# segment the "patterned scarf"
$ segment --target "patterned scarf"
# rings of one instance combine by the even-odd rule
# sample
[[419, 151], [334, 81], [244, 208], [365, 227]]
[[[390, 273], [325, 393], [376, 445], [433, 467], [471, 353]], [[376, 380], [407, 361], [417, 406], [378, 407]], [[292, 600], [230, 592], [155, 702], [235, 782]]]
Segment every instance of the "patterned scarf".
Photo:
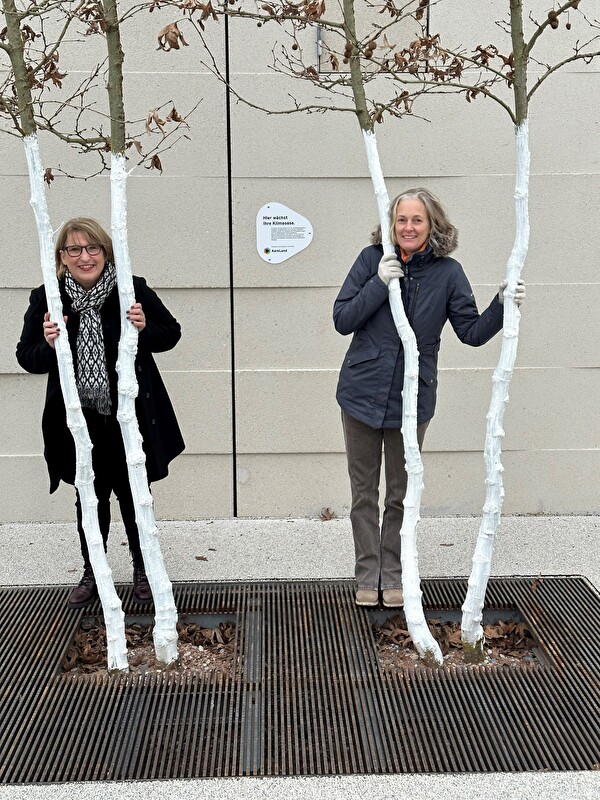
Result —
[[116, 284], [116, 273], [113, 265], [107, 262], [98, 282], [87, 292], [73, 278], [68, 271], [65, 277], [65, 288], [72, 301], [72, 309], [80, 314], [80, 325], [76, 343], [77, 361], [77, 387], [82, 407], [95, 408], [101, 415], [109, 415], [111, 410], [110, 392], [100, 310], [108, 296]]

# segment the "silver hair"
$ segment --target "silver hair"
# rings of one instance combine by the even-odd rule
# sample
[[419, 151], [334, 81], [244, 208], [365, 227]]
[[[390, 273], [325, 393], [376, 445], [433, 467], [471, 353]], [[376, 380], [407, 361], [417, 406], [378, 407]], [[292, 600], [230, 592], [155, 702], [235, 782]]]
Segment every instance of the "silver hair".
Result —
[[[394, 246], [398, 244], [395, 233], [395, 224], [398, 204], [402, 201], [408, 199], [416, 199], [422, 202], [425, 207], [431, 230], [428, 238], [435, 256], [442, 257], [447, 256], [458, 247], [458, 231], [449, 220], [445, 210], [440, 201], [428, 190], [424, 188], [414, 188], [403, 192], [391, 201], [389, 209], [390, 238]], [[379, 225], [372, 233], [371, 240], [373, 244], [381, 243], [381, 229]]]

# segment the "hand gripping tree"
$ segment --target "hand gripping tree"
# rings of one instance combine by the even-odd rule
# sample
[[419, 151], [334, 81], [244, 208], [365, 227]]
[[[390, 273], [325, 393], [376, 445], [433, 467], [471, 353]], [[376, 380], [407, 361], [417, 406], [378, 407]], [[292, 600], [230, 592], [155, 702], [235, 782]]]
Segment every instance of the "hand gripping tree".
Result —
[[[411, 110], [411, 93], [404, 88], [393, 89], [391, 99], [383, 102], [367, 99], [366, 87], [385, 72], [374, 64], [373, 54], [379, 37], [383, 36], [389, 49], [386, 35], [402, 23], [416, 23], [421, 38], [426, 34], [421, 23], [429, 0], [415, 0], [398, 9], [388, 3], [392, 21], [383, 26], [370, 23], [362, 35], [358, 33], [355, 12], [355, 0], [342, 0], [340, 14], [328, 19], [325, 15], [325, 3], [320, 0], [302, 0], [296, 3], [286, 0], [264, 3], [258, 10], [235, 0], [216, 3], [191, 0], [170, 4], [159, 0], [151, 6], [174, 5], [183, 10], [186, 19], [194, 25], [209, 52], [203, 36], [205, 21], [223, 16], [254, 21], [260, 26], [275, 23], [282, 27], [291, 44], [291, 50], [282, 45], [281, 55], [274, 53], [273, 69], [311, 82], [315, 87], [329, 91], [331, 103], [295, 103], [294, 108], [284, 112], [261, 109], [271, 113], [342, 111], [354, 113], [360, 126], [366, 151], [368, 167], [375, 194], [381, 228], [384, 253], [393, 254], [394, 248], [389, 237], [389, 198], [380, 161], [374, 124], [383, 120], [384, 114], [400, 117]], [[442, 664], [442, 654], [426, 623], [422, 602], [417, 554], [416, 537], [423, 487], [423, 466], [417, 439], [417, 401], [419, 370], [419, 357], [415, 335], [411, 328], [402, 302], [399, 281], [392, 279], [389, 288], [389, 300], [392, 313], [403, 346], [405, 359], [402, 424], [408, 481], [402, 530], [402, 567], [404, 604], [408, 628], [417, 651], [427, 663]], [[313, 65], [304, 61], [301, 41], [303, 29], [311, 27], [329, 33], [336, 44], [327, 45], [326, 51], [333, 72], [321, 72]], [[164, 28], [159, 35], [159, 47], [167, 51], [187, 45], [177, 21]], [[220, 79], [225, 80], [212, 56], [207, 64]], [[230, 86], [237, 98], [258, 107], [242, 97]], [[346, 73], [340, 70], [341, 63], [348, 64]], [[410, 54], [405, 63], [415, 63]], [[417, 86], [417, 94], [424, 90], [422, 86]]]

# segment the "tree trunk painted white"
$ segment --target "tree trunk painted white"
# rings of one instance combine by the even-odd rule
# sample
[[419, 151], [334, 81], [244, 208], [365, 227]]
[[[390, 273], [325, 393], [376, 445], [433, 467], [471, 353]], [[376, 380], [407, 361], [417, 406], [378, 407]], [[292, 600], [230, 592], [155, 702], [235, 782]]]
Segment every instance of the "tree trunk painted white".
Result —
[[102, 537], [99, 526], [92, 463], [92, 446], [76, 386], [72, 354], [63, 317], [62, 305], [55, 267], [53, 233], [49, 218], [43, 182], [43, 170], [37, 136], [31, 135], [23, 138], [28, 167], [31, 191], [31, 204], [35, 216], [40, 247], [42, 269], [49, 311], [52, 320], [58, 323], [61, 334], [55, 342], [60, 382], [65, 404], [67, 423], [75, 441], [76, 459], [75, 485], [80, 495], [83, 526], [92, 566], [103, 610], [107, 635], [108, 671], [128, 671], [128, 665], [123, 610], [112, 579], [112, 573], [105, 554]]
[[520, 313], [518, 307], [513, 301], [515, 289], [527, 255], [529, 236], [528, 194], [530, 163], [528, 136], [528, 122], [526, 118], [516, 129], [516, 182], [515, 187], [516, 231], [514, 245], [507, 264], [506, 279], [508, 283], [504, 293], [503, 313], [504, 317], [503, 337], [500, 358], [493, 376], [492, 396], [488, 412], [484, 457], [486, 476], [486, 497], [469, 579], [466, 598], [462, 608], [462, 637], [466, 661], [479, 661], [483, 659], [484, 632], [481, 623], [486, 590], [489, 578], [495, 538], [500, 522], [504, 493], [502, 480], [501, 441], [504, 435], [503, 424], [504, 414], [509, 397], [509, 388], [517, 353]]
[[[404, 351], [405, 366], [402, 396], [402, 429], [408, 477], [407, 491], [404, 501], [404, 515], [401, 533], [401, 554], [404, 607], [408, 630], [419, 655], [429, 664], [443, 664], [443, 656], [427, 625], [422, 605], [417, 546], [417, 528], [423, 487], [423, 466], [417, 439], [417, 422], [418, 370], [419, 357], [415, 335], [408, 321], [402, 300], [399, 279], [392, 279], [389, 286], [389, 301], [392, 313]], [[375, 133], [363, 130], [369, 170], [377, 201], [384, 253], [393, 254], [394, 249], [389, 236], [389, 199], [380, 163]]]
[[135, 360], [138, 343], [138, 332], [134, 325], [127, 320], [127, 312], [135, 300], [127, 234], [126, 172], [124, 155], [113, 153], [111, 157], [111, 214], [112, 236], [120, 304], [121, 328], [117, 365], [118, 381], [118, 419], [120, 424], [128, 466], [128, 471], [141, 547], [146, 572], [153, 596], [155, 609], [155, 623], [153, 634], [157, 661], [168, 665], [178, 658], [177, 610], [175, 606], [171, 583], [166, 571], [157, 535], [152, 496], [148, 486], [145, 456], [135, 410], [135, 399], [138, 393], [138, 385], [135, 373]]

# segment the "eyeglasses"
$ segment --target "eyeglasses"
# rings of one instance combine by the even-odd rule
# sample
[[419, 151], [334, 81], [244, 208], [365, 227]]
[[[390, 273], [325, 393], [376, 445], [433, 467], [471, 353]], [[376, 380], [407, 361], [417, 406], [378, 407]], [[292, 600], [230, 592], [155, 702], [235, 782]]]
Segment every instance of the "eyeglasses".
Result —
[[94, 256], [99, 254], [103, 250], [102, 246], [95, 244], [88, 244], [83, 246], [75, 245], [67, 246], [61, 250], [65, 252], [71, 257], [79, 257], [84, 249], [90, 256]]

